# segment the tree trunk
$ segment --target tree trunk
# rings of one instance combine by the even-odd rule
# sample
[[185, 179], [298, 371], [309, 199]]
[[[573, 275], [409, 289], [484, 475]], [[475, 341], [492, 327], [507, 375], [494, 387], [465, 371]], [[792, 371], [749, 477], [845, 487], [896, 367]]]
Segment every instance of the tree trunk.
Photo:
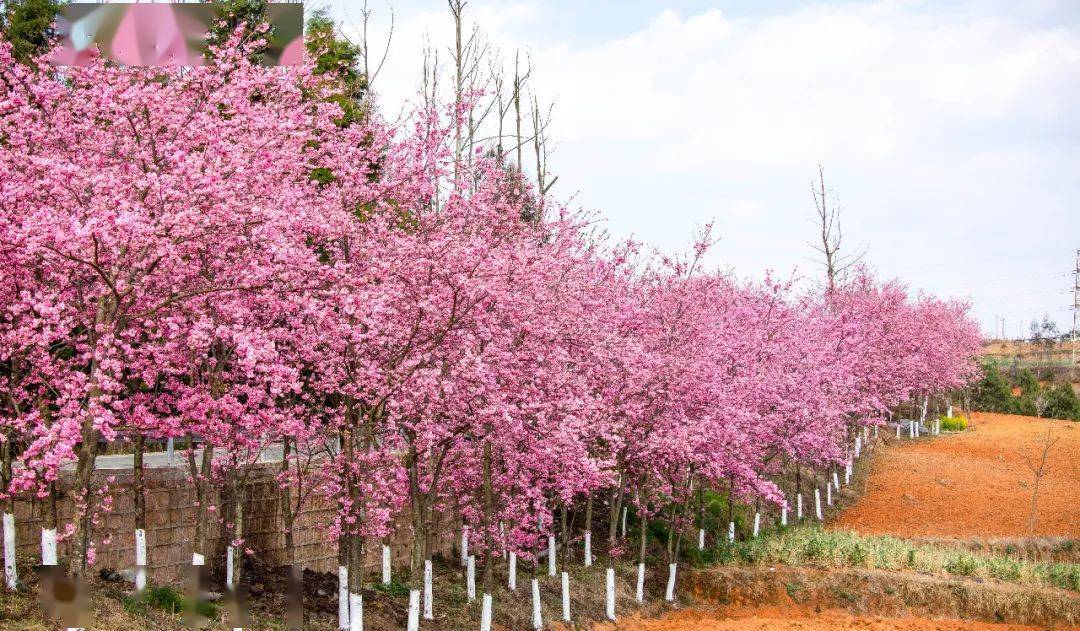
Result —
[[492, 525], [494, 509], [492, 482], [492, 452], [490, 442], [485, 442], [483, 449], [483, 490], [484, 512], [485, 561], [484, 565], [483, 592], [492, 595], [494, 587], [494, 568], [495, 558], [492, 533]]

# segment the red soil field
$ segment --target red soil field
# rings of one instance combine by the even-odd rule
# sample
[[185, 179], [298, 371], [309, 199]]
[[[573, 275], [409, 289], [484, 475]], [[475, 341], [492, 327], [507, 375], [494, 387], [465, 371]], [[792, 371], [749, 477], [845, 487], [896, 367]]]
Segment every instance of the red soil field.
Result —
[[1034, 630], [1038, 627], [992, 624], [943, 619], [909, 618], [888, 618], [873, 616], [854, 616], [842, 611], [817, 611], [811, 608], [795, 607], [755, 607], [743, 609], [726, 609], [713, 612], [691, 610], [673, 613], [659, 620], [647, 620], [629, 619], [614, 625], [597, 625], [596, 630], [643, 631], [774, 631], [790, 629], [809, 631], [832, 631], [852, 629], [876, 631], [894, 630], [905, 631], [1009, 631]]
[[[851, 528], [861, 533], [892, 534], [900, 536], [967, 537], [1080, 536], [1080, 423], [1001, 414], [976, 413], [967, 432], [893, 445], [879, 451], [863, 497], [831, 523], [832, 528]], [[1037, 521], [1034, 533], [1028, 528], [1035, 477], [1025, 462], [1025, 457], [1037, 465], [1048, 427], [1056, 440], [1047, 457], [1047, 471], [1039, 485]]]

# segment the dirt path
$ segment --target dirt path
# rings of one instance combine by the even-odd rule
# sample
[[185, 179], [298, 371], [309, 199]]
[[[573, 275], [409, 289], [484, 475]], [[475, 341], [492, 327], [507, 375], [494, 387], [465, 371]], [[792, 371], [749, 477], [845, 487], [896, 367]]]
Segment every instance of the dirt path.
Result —
[[963, 433], [892, 446], [880, 452], [870, 477], [866, 495], [833, 522], [833, 528], [850, 528], [863, 533], [951, 537], [1008, 537], [1032, 535], [1028, 527], [1034, 478], [1023, 457], [1037, 459], [1048, 426], [1058, 440], [1049, 453], [1048, 472], [1040, 484], [1036, 535], [1080, 537], [1080, 422], [1050, 421], [1021, 416], [981, 413], [974, 415], [973, 429]]
[[596, 630], [643, 631], [774, 631], [790, 629], [809, 631], [831, 631], [853, 629], [877, 631], [893, 630], [908, 631], [932, 630], [937, 631], [1034, 631], [1037, 627], [992, 624], [952, 620], [916, 618], [888, 618], [872, 616], [853, 616], [842, 611], [820, 611], [799, 607], [767, 608], [758, 607], [750, 609], [727, 609], [714, 612], [698, 611], [688, 611], [676, 612], [658, 620], [627, 620], [614, 625], [597, 625]]

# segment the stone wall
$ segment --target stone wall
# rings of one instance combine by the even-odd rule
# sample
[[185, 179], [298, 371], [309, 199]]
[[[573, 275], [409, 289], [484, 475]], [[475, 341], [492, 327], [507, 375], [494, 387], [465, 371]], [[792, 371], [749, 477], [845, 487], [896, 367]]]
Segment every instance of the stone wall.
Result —
[[[190, 565], [196, 508], [194, 490], [184, 468], [155, 468], [145, 470], [146, 492], [148, 574], [152, 583], [174, 583], [182, 579], [184, 568]], [[276, 466], [266, 468], [252, 475], [244, 505], [246, 546], [261, 565], [271, 567], [284, 564], [286, 555], [278, 484], [273, 477]], [[134, 528], [135, 518], [131, 471], [98, 471], [100, 484], [111, 478], [112, 509], [100, 521], [94, 531], [97, 553], [94, 567], [121, 570], [134, 567], [135, 553]], [[294, 534], [298, 564], [316, 571], [337, 572], [337, 543], [328, 539], [326, 528], [331, 519], [331, 509], [322, 498], [312, 495], [297, 518]], [[17, 550], [20, 563], [40, 564], [41, 501], [21, 501], [16, 503]], [[412, 531], [407, 515], [403, 515], [389, 542], [395, 568], [408, 566]], [[211, 518], [207, 562], [212, 572], [223, 572], [227, 539], [219, 520]], [[70, 522], [74, 508], [70, 497], [65, 493], [58, 503], [61, 534]], [[367, 570], [377, 572], [381, 564], [381, 550], [378, 545], [370, 545], [366, 559]], [[443, 531], [437, 549], [439, 553], [450, 554], [455, 538], [453, 529]], [[68, 556], [69, 542], [65, 541], [58, 546], [61, 562]]]

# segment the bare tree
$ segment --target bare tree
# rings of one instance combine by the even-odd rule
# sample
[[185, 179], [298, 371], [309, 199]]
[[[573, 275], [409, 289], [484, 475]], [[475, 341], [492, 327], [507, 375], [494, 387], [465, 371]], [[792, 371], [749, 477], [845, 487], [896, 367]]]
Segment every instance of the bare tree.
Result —
[[365, 81], [369, 90], [380, 72], [387, 59], [394, 34], [395, 24], [395, 14], [392, 5], [388, 4], [390, 21], [389, 28], [382, 54], [374, 70], [371, 69], [371, 54], [369, 48], [369, 23], [374, 10], [369, 7], [368, 0], [364, 0], [363, 7], [361, 11], [362, 19], [360, 53]]
[[1060, 439], [1052, 434], [1052, 427], [1048, 424], [1046, 435], [1038, 444], [1040, 450], [1035, 457], [1024, 454], [1019, 454], [1022, 459], [1034, 477], [1029, 518], [1029, 531], [1033, 536], [1036, 529], [1038, 510], [1038, 499], [1041, 481], [1050, 470], [1048, 466], [1048, 457], [1051, 449]]
[[838, 277], [842, 278], [845, 272], [858, 263], [866, 253], [865, 248], [851, 254], [842, 253], [843, 237], [840, 221], [841, 209], [837, 196], [831, 190], [826, 188], [823, 165], [818, 163], [818, 179], [811, 182], [811, 190], [820, 227], [820, 244], [810, 244], [823, 258], [822, 263], [826, 271], [828, 290], [834, 289]]
[[533, 92], [532, 97], [532, 117], [533, 133], [532, 138], [536, 164], [536, 175], [538, 195], [543, 198], [558, 179], [558, 175], [548, 182], [548, 171], [547, 162], [550, 151], [546, 130], [552, 119], [552, 114], [555, 102], [550, 103], [546, 108], [542, 108], [538, 98]]

